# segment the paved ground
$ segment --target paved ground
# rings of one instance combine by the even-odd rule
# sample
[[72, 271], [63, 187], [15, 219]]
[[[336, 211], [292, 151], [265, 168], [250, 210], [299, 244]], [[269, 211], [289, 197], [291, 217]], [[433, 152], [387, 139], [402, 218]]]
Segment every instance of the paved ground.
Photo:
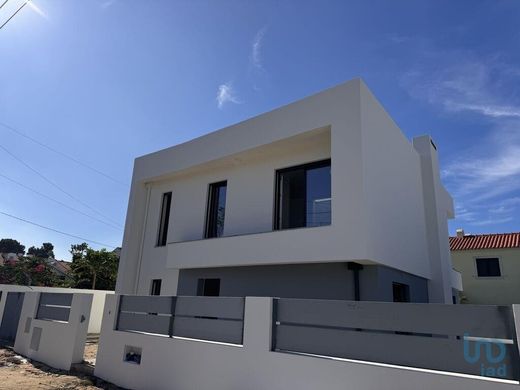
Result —
[[[26, 359], [18, 355], [8, 348], [0, 348], [0, 390], [44, 389], [47, 390], [53, 389], [70, 390], [74, 389], [89, 390], [101, 389], [108, 390], [122, 390], [122, 389], [91, 376], [75, 372], [66, 372], [51, 368], [43, 364]], [[95, 360], [95, 356], [97, 351], [97, 344], [93, 343], [87, 343], [85, 353], [85, 360], [90, 361]]]

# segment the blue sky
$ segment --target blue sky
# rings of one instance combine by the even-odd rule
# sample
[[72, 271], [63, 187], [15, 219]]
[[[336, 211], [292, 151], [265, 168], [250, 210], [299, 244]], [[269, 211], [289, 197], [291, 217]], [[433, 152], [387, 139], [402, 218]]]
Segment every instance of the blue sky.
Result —
[[[362, 77], [408, 137], [430, 133], [439, 148], [443, 180], [456, 201], [457, 218], [449, 223], [452, 234], [458, 226], [470, 233], [520, 231], [520, 11], [519, 1], [305, 1], [249, 1], [35, 0], [0, 30], [0, 122], [119, 180], [115, 182], [0, 125], [0, 211], [104, 244], [120, 246], [127, 203], [133, 159], [137, 156], [167, 147], [269, 110], [355, 77]], [[29, 246], [49, 241], [55, 244], [57, 257], [68, 259], [70, 244], [80, 241], [0, 215], [0, 237], [12, 237]], [[0, 24], [22, 4], [22, 0], [10, 0], [0, 11]], [[46, 198], [16, 184], [13, 180], [44, 194]]]

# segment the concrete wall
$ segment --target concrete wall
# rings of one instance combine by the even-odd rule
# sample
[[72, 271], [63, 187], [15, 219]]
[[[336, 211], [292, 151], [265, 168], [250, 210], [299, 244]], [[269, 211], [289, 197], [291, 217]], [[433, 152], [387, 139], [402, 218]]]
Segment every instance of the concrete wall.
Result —
[[[19, 354], [44, 363], [52, 367], [69, 371], [71, 364], [82, 362], [93, 297], [93, 294], [74, 294], [72, 301], [68, 323], [62, 322], [36, 319], [40, 293], [34, 292], [26, 292], [20, 318], [14, 349]], [[38, 346], [34, 345], [35, 332], [41, 332]]]
[[6, 301], [7, 292], [38, 292], [61, 293], [71, 293], [92, 294], [92, 302], [90, 314], [89, 316], [90, 320], [88, 324], [88, 333], [100, 333], [103, 314], [103, 310], [105, 302], [105, 297], [115, 293], [112, 291], [79, 289], [59, 288], [51, 287], [29, 286], [7, 285], [0, 284], [0, 291], [2, 291], [2, 298], [0, 301], [0, 321], [2, 317]]
[[[360, 275], [375, 281], [375, 286], [371, 287], [369, 283], [365, 283], [361, 284], [361, 300], [388, 302], [393, 302], [393, 282], [405, 284], [409, 286], [410, 302], [423, 303], [429, 302], [428, 291], [428, 283], [427, 279], [421, 278], [410, 274], [386, 267], [380, 266], [376, 267], [366, 267], [361, 271]], [[369, 273], [376, 274], [368, 277]]]
[[[261, 266], [208, 268], [204, 269], [185, 269], [180, 271], [177, 295], [193, 296], [197, 294], [197, 283], [199, 278], [220, 278], [220, 296], [271, 296], [291, 298], [354, 300], [354, 292], [353, 271], [348, 270], [347, 263], [321, 263], [316, 264]], [[410, 286], [410, 298], [412, 302], [428, 302], [427, 287], [427, 280], [410, 274], [380, 266], [366, 266], [360, 272], [360, 299], [374, 301], [393, 301], [392, 282], [404, 283]]]
[[431, 278], [429, 284], [430, 298], [431, 302], [440, 303], [452, 303], [452, 288], [457, 286], [452, 285], [452, 264], [449, 247], [448, 218], [454, 215], [453, 200], [441, 183], [437, 149], [429, 136], [424, 136], [413, 139], [414, 147], [420, 155], [422, 178], [427, 246]]
[[[442, 243], [442, 233], [447, 241], [445, 200], [449, 197], [438, 180], [438, 166], [431, 152], [420, 153], [407, 140], [360, 79], [346, 83], [278, 109], [177, 146], [138, 158], [135, 163], [116, 291], [121, 293], [149, 294], [152, 279], [162, 278], [164, 294], [174, 294], [177, 290], [179, 269], [220, 267], [355, 261], [365, 264], [379, 264], [427, 279], [434, 279], [430, 286], [429, 298], [435, 302], [447, 301], [442, 293], [451, 290], [451, 273], [447, 279], [444, 270], [449, 261], [449, 253]], [[272, 232], [275, 171], [281, 168], [324, 159], [331, 157], [332, 191], [332, 222], [329, 226]], [[226, 237], [203, 240], [208, 184], [221, 180], [228, 180], [225, 229]], [[167, 246], [155, 247], [158, 229], [161, 195], [172, 190], [173, 197]], [[431, 192], [439, 193], [435, 198], [424, 197]], [[429, 172], [422, 162], [430, 159]], [[432, 180], [422, 180], [426, 171]], [[441, 260], [442, 268], [434, 265]]]
[[[520, 248], [515, 248], [511, 249], [468, 250], [458, 251], [452, 251], [451, 254], [454, 268], [458, 270], [462, 275], [464, 290], [460, 295], [464, 298], [463, 302], [473, 304], [515, 304], [520, 303]], [[501, 273], [501, 277], [478, 277], [477, 272], [475, 259], [479, 257], [495, 257], [499, 258]]]
[[363, 83], [360, 88], [361, 114], [363, 195], [366, 209], [366, 234], [368, 258], [377, 261], [386, 261], [395, 268], [412, 272], [409, 263], [413, 260], [420, 269], [419, 275], [429, 275], [429, 261], [426, 240], [426, 229], [420, 158], [409, 141]]
[[[330, 359], [276, 352], [271, 352], [272, 299], [253, 297], [246, 298], [244, 341], [243, 346], [176, 338], [168, 338], [133, 333], [113, 331], [117, 310], [115, 296], [110, 296], [107, 300], [95, 371], [96, 376], [127, 388], [136, 389], [175, 389], [179, 390], [196, 389], [228, 390], [235, 389], [259, 389], [281, 390], [289, 389], [312, 390], [318, 389], [339, 390], [351, 389], [362, 390], [384, 389], [389, 390], [451, 390], [518, 389], [518, 382], [508, 383], [499, 380], [420, 369], [409, 369], [402, 367], [340, 359]], [[126, 345], [142, 348], [142, 358], [140, 365], [122, 361]]]

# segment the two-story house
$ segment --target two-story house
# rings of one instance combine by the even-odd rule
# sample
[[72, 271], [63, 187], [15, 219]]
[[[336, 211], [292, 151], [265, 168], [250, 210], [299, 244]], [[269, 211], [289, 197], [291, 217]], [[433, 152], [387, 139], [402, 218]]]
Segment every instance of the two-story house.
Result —
[[520, 303], [520, 232], [510, 233], [478, 234], [465, 234], [464, 229], [457, 229], [457, 235], [449, 238], [454, 268], [461, 273], [464, 287], [464, 291], [461, 295], [461, 303], [496, 305], [507, 305]]
[[361, 80], [356, 79], [272, 111], [179, 145], [137, 158], [135, 162], [116, 292], [126, 294], [268, 296], [331, 299], [452, 303], [454, 288], [461, 289], [460, 276], [452, 270], [448, 241], [447, 218], [454, 216], [452, 200], [440, 181], [436, 146], [428, 136], [418, 137], [410, 143]]

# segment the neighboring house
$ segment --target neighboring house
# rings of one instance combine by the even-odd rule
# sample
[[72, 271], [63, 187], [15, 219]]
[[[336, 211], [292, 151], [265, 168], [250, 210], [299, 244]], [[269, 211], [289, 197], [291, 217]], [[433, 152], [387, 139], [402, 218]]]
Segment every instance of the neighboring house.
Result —
[[19, 259], [20, 258], [24, 256], [24, 254], [20, 253], [21, 254], [11, 253], [0, 253], [0, 265], [4, 265], [6, 263], [16, 263]]
[[[55, 274], [61, 277], [71, 277], [71, 270], [70, 263], [62, 260], [57, 260], [53, 258], [44, 259]], [[6, 253], [0, 253], [0, 265], [9, 262], [16, 263], [20, 259], [24, 257], [24, 254]], [[33, 255], [27, 255], [28, 258], [33, 257]]]
[[440, 180], [436, 146], [428, 136], [417, 137], [410, 143], [361, 80], [356, 79], [264, 114], [182, 144], [138, 158], [135, 163], [116, 291], [123, 294], [262, 296], [357, 300], [431, 302], [452, 303], [454, 288], [461, 289], [460, 276], [452, 270], [448, 241], [447, 218], [453, 217], [453, 202]]
[[117, 247], [111, 252], [115, 254], [116, 254], [117, 257], [120, 258], [121, 252], [121, 247]]
[[71, 264], [72, 263], [61, 260], [57, 260], [53, 258], [48, 258], [47, 262], [51, 268], [57, 275], [61, 277], [68, 278], [72, 277], [71, 274]]
[[520, 303], [520, 232], [516, 233], [465, 235], [463, 229], [458, 229], [456, 237], [450, 237], [451, 252], [454, 268], [458, 270], [462, 275], [464, 291], [461, 295], [461, 303], [503, 305]]

